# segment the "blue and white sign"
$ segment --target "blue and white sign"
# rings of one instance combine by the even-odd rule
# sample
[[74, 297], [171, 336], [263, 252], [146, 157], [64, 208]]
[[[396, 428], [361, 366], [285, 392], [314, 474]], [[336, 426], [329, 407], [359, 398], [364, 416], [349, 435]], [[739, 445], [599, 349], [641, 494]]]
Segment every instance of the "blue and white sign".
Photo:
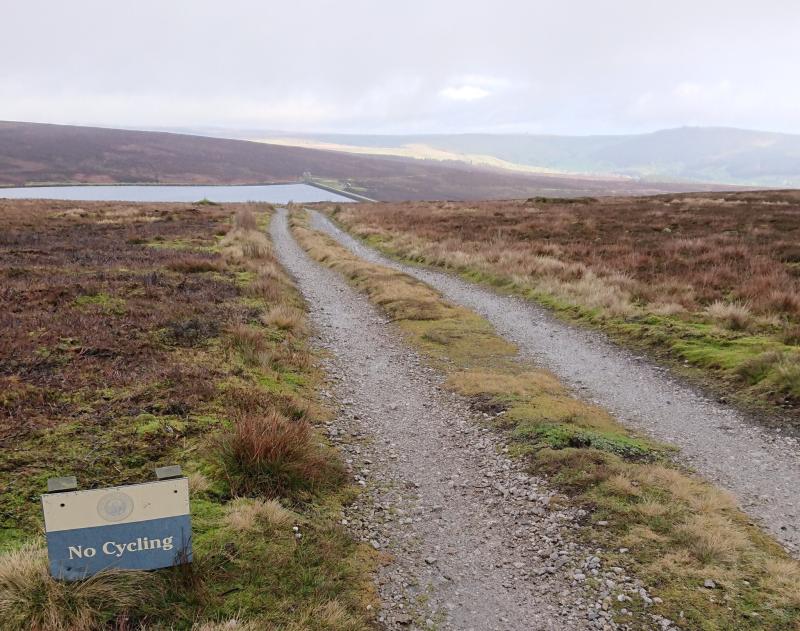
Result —
[[191, 562], [192, 548], [188, 480], [182, 477], [150, 483], [92, 490], [51, 493], [42, 496], [50, 570], [53, 577], [65, 580], [82, 580], [104, 569], [150, 570]]

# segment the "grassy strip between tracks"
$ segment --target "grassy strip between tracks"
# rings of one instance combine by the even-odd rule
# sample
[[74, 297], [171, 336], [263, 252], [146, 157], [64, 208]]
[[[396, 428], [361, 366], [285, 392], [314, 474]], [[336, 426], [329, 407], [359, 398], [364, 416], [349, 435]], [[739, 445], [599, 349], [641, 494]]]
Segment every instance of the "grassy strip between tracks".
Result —
[[[495, 333], [489, 323], [469, 310], [445, 302], [437, 291], [410, 277], [387, 268], [365, 262], [327, 236], [308, 228], [306, 220], [295, 213], [291, 222], [295, 236], [312, 257], [339, 272], [394, 319], [411, 344], [447, 375], [450, 388], [472, 399], [477, 407], [489, 413], [492, 424], [506, 432], [514, 453], [527, 461], [532, 470], [545, 474], [570, 500], [593, 510], [581, 536], [603, 548], [606, 563], [627, 567], [663, 601], [650, 606], [635, 600], [624, 604], [641, 624], [651, 623], [646, 613], [659, 613], [685, 629], [797, 629], [800, 619], [800, 565], [785, 554], [780, 546], [750, 522], [728, 494], [671, 464], [668, 448], [628, 431], [604, 411], [573, 398], [551, 373], [513, 361], [516, 349]], [[704, 586], [708, 579], [715, 582], [713, 590]]]
[[[263, 207], [209, 207], [129, 205], [13, 202], [1, 208], [8, 228], [0, 238], [0, 271], [4, 314], [0, 382], [0, 629], [41, 631], [140, 630], [303, 630], [356, 631], [371, 628], [373, 550], [353, 542], [340, 524], [341, 506], [355, 493], [335, 452], [314, 429], [329, 413], [314, 398], [320, 375], [306, 343], [307, 330], [302, 301], [276, 262], [264, 229], [268, 216]], [[150, 481], [155, 465], [180, 464], [190, 479], [195, 559], [191, 566], [150, 573], [106, 572], [80, 583], [61, 583], [48, 577], [38, 497], [50, 476], [76, 473], [81, 488]]]

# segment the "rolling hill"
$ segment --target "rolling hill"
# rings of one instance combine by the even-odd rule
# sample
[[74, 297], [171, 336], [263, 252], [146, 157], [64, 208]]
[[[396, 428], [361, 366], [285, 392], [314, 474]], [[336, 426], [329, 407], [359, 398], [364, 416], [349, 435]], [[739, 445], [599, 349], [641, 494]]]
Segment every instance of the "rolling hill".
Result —
[[48, 183], [270, 183], [298, 181], [307, 172], [318, 178], [350, 184], [355, 191], [378, 200], [487, 199], [520, 198], [538, 195], [561, 196], [644, 194], [706, 188], [687, 184], [643, 182], [633, 178], [512, 172], [508, 170], [470, 165], [457, 161], [425, 160], [387, 156], [357, 155], [350, 153], [195, 135], [16, 122], [0, 122], [0, 185], [22, 185]]
[[240, 137], [266, 138], [281, 143], [333, 148], [367, 154], [418, 156], [437, 155], [470, 163], [504, 162], [507, 169], [550, 171], [608, 176], [625, 176], [648, 181], [696, 183], [712, 182], [755, 187], [800, 187], [800, 135], [785, 134], [719, 127], [685, 127], [635, 135], [573, 136], [509, 134], [414, 135], [404, 136], [320, 134], [296, 135], [289, 139], [267, 133], [244, 132]]

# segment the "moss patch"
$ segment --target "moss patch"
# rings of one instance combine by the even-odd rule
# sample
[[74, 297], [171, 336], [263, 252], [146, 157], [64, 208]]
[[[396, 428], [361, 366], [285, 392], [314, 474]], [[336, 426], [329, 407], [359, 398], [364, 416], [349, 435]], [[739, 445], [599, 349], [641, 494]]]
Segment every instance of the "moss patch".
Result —
[[99, 293], [95, 294], [78, 296], [75, 300], [75, 306], [85, 309], [93, 307], [97, 308], [102, 311], [109, 314], [120, 315], [125, 312], [125, 302], [123, 299], [109, 295], [105, 293]]

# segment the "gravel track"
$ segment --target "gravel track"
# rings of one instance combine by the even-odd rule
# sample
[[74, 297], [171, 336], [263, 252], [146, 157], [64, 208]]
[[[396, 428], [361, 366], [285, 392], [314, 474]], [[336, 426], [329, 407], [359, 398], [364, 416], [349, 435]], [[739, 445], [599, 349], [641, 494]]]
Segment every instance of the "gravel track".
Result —
[[[328, 426], [328, 436], [344, 452], [353, 480], [366, 489], [346, 512], [343, 521], [361, 539], [392, 558], [377, 577], [382, 606], [379, 619], [387, 629], [428, 628], [470, 630], [622, 629], [611, 620], [613, 608], [632, 598], [650, 598], [643, 585], [619, 567], [605, 569], [594, 552], [574, 543], [574, 532], [588, 515], [583, 510], [559, 507], [550, 501], [554, 494], [541, 479], [527, 475], [518, 464], [505, 456], [501, 438], [481, 424], [485, 417], [470, 408], [466, 400], [441, 388], [442, 377], [409, 349], [391, 323], [337, 274], [311, 260], [288, 231], [286, 210], [278, 209], [270, 229], [276, 253], [306, 299], [316, 333], [315, 344], [325, 350], [328, 384], [322, 394], [341, 404], [340, 416]], [[588, 586], [586, 576], [595, 576], [616, 587], [598, 593]], [[649, 622], [667, 629], [655, 615]]]
[[777, 538], [793, 556], [800, 556], [800, 444], [797, 438], [757, 424], [730, 406], [713, 401], [698, 390], [671, 376], [668, 370], [617, 346], [600, 333], [586, 330], [561, 322], [543, 308], [521, 298], [502, 295], [444, 272], [402, 264], [386, 257], [346, 233], [317, 211], [309, 211], [313, 227], [328, 234], [361, 258], [396, 269], [419, 279], [440, 291], [446, 299], [471, 309], [488, 319], [500, 334], [519, 346], [521, 356], [549, 369], [571, 387], [576, 396], [606, 408], [623, 424], [680, 448], [680, 459], [704, 476], [732, 492], [738, 499], [743, 509]]

